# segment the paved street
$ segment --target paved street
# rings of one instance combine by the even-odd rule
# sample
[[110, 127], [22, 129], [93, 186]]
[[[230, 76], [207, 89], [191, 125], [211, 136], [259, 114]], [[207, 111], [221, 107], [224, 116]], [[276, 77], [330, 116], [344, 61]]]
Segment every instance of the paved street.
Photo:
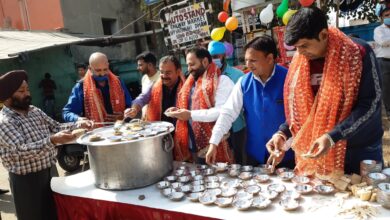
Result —
[[[13, 206], [12, 196], [10, 192], [9, 193], [1, 195], [0, 196], [0, 206], [1, 220], [16, 220], [15, 211], [14, 204]], [[0, 188], [3, 189], [8, 189], [9, 191], [8, 173], [0, 163]], [[61, 168], [57, 163], [57, 168], [60, 176], [70, 175], [75, 173], [69, 173], [68, 173], [61, 169]], [[76, 173], [80, 171], [78, 171], [74, 172]]]

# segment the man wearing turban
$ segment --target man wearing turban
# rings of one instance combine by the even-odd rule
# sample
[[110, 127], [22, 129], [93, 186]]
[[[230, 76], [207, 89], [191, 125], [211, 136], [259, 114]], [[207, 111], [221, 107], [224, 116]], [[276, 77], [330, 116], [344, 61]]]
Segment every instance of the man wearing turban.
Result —
[[52, 175], [52, 169], [55, 169], [57, 150], [56, 146], [62, 144], [72, 141], [76, 138], [69, 130], [77, 127], [90, 128], [91, 124], [89, 120], [77, 123], [73, 123], [61, 124], [49, 117], [42, 110], [30, 104], [32, 100], [27, 82], [27, 73], [22, 70], [12, 71], [0, 76], [0, 101], [4, 104], [3, 108], [0, 112], [0, 156], [3, 165], [9, 173], [9, 179], [15, 206], [17, 218], [20, 220], [28, 219], [29, 220], [56, 219], [56, 212], [55, 205], [50, 187], [50, 182]]

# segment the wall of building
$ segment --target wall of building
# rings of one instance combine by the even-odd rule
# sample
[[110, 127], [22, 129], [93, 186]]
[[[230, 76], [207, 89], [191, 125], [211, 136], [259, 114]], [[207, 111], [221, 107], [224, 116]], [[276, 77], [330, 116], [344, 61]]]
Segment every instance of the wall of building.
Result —
[[59, 118], [63, 107], [66, 103], [70, 94], [71, 90], [77, 79], [76, 71], [72, 57], [67, 47], [54, 47], [56, 48], [51, 48], [29, 53], [27, 61], [21, 62], [17, 59], [0, 60], [0, 75], [11, 70], [22, 69], [28, 71], [29, 85], [33, 100], [33, 105], [43, 108], [43, 100], [42, 89], [40, 89], [38, 85], [43, 78], [45, 73], [48, 72], [51, 74], [51, 78], [56, 82], [57, 88], [55, 92], [56, 104], [55, 108]]
[[[140, 9], [139, 0], [109, 0], [85, 0], [81, 1], [77, 0], [61, 0], [62, 11], [64, 18], [65, 30], [70, 33], [97, 36], [104, 36], [102, 19], [115, 19], [116, 21], [113, 32], [116, 32], [141, 16], [143, 13]], [[129, 41], [131, 42], [123, 43], [118, 45], [106, 47], [83, 47], [73, 46], [72, 49], [75, 59], [81, 62], [87, 62], [89, 56], [92, 52], [99, 51], [107, 54], [110, 60], [123, 60], [135, 58], [137, 54], [135, 41]], [[130, 25], [129, 27], [120, 32], [120, 34], [129, 34], [134, 33], [134, 26]], [[143, 49], [147, 49], [146, 39], [142, 38], [139, 42], [143, 47]], [[139, 33], [140, 32], [144, 31], [143, 25], [138, 26]], [[138, 21], [142, 24], [143, 20]]]
[[[22, 30], [55, 30], [62, 29], [64, 26], [60, 3], [59, 0], [0, 0], [1, 15], [0, 18], [0, 27], [4, 28], [8, 28]], [[5, 27], [5, 19], [10, 19], [11, 27]]]

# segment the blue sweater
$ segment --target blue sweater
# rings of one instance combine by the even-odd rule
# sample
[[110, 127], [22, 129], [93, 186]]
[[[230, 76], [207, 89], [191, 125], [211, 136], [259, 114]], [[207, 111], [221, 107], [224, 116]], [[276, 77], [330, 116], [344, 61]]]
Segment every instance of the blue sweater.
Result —
[[[259, 81], [254, 78], [253, 73], [250, 73], [242, 77], [241, 85], [243, 96], [243, 107], [245, 115], [247, 127], [247, 138], [246, 149], [248, 154], [257, 160], [261, 164], [265, 163], [265, 160], [269, 155], [265, 145], [270, 140], [272, 136], [278, 129], [281, 124], [285, 122], [284, 106], [283, 99], [283, 89], [285, 78], [287, 74], [287, 69], [278, 65], [276, 65], [274, 74], [264, 86]], [[285, 162], [293, 159], [293, 151], [290, 149], [284, 158]]]
[[[233, 82], [235, 84], [237, 83], [238, 79], [244, 75], [244, 73], [240, 70], [236, 68], [232, 67], [228, 64], [227, 64], [222, 74], [223, 74], [229, 77]], [[235, 121], [233, 122], [232, 127], [233, 132], [237, 132], [241, 130], [245, 127], [245, 119], [243, 114], [241, 113]]]
[[[67, 103], [63, 109], [63, 118], [65, 122], [73, 122], [78, 120], [78, 117], [84, 117], [85, 115], [84, 103], [83, 80], [79, 80], [73, 88], [70, 96]], [[109, 114], [113, 114], [113, 112], [110, 100], [109, 87], [108, 82], [105, 87], [99, 87], [97, 84], [97, 88], [101, 91], [104, 101], [105, 110]], [[126, 108], [131, 107], [132, 100], [130, 94], [127, 89], [122, 80], [121, 81], [121, 85], [123, 90], [125, 94], [125, 100]]]
[[[350, 115], [343, 121], [335, 126], [333, 130], [328, 133], [334, 142], [341, 140], [347, 140], [347, 148], [362, 148], [380, 143], [383, 133], [381, 115], [381, 88], [382, 80], [377, 61], [374, 53], [371, 47], [363, 40], [354, 38], [353, 41], [362, 47], [364, 51], [363, 54], [363, 68], [359, 88], [358, 97]], [[291, 136], [291, 132], [289, 130], [288, 125], [285, 123], [280, 126], [279, 130], [283, 131], [286, 135]]]

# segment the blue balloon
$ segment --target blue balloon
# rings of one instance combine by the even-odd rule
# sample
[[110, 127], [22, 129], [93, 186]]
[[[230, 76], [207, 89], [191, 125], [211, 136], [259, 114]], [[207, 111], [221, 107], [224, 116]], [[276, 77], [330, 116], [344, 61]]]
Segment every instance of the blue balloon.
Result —
[[212, 56], [222, 54], [224, 55], [226, 50], [224, 44], [222, 42], [216, 41], [211, 41], [208, 46], [208, 50], [211, 55]]

